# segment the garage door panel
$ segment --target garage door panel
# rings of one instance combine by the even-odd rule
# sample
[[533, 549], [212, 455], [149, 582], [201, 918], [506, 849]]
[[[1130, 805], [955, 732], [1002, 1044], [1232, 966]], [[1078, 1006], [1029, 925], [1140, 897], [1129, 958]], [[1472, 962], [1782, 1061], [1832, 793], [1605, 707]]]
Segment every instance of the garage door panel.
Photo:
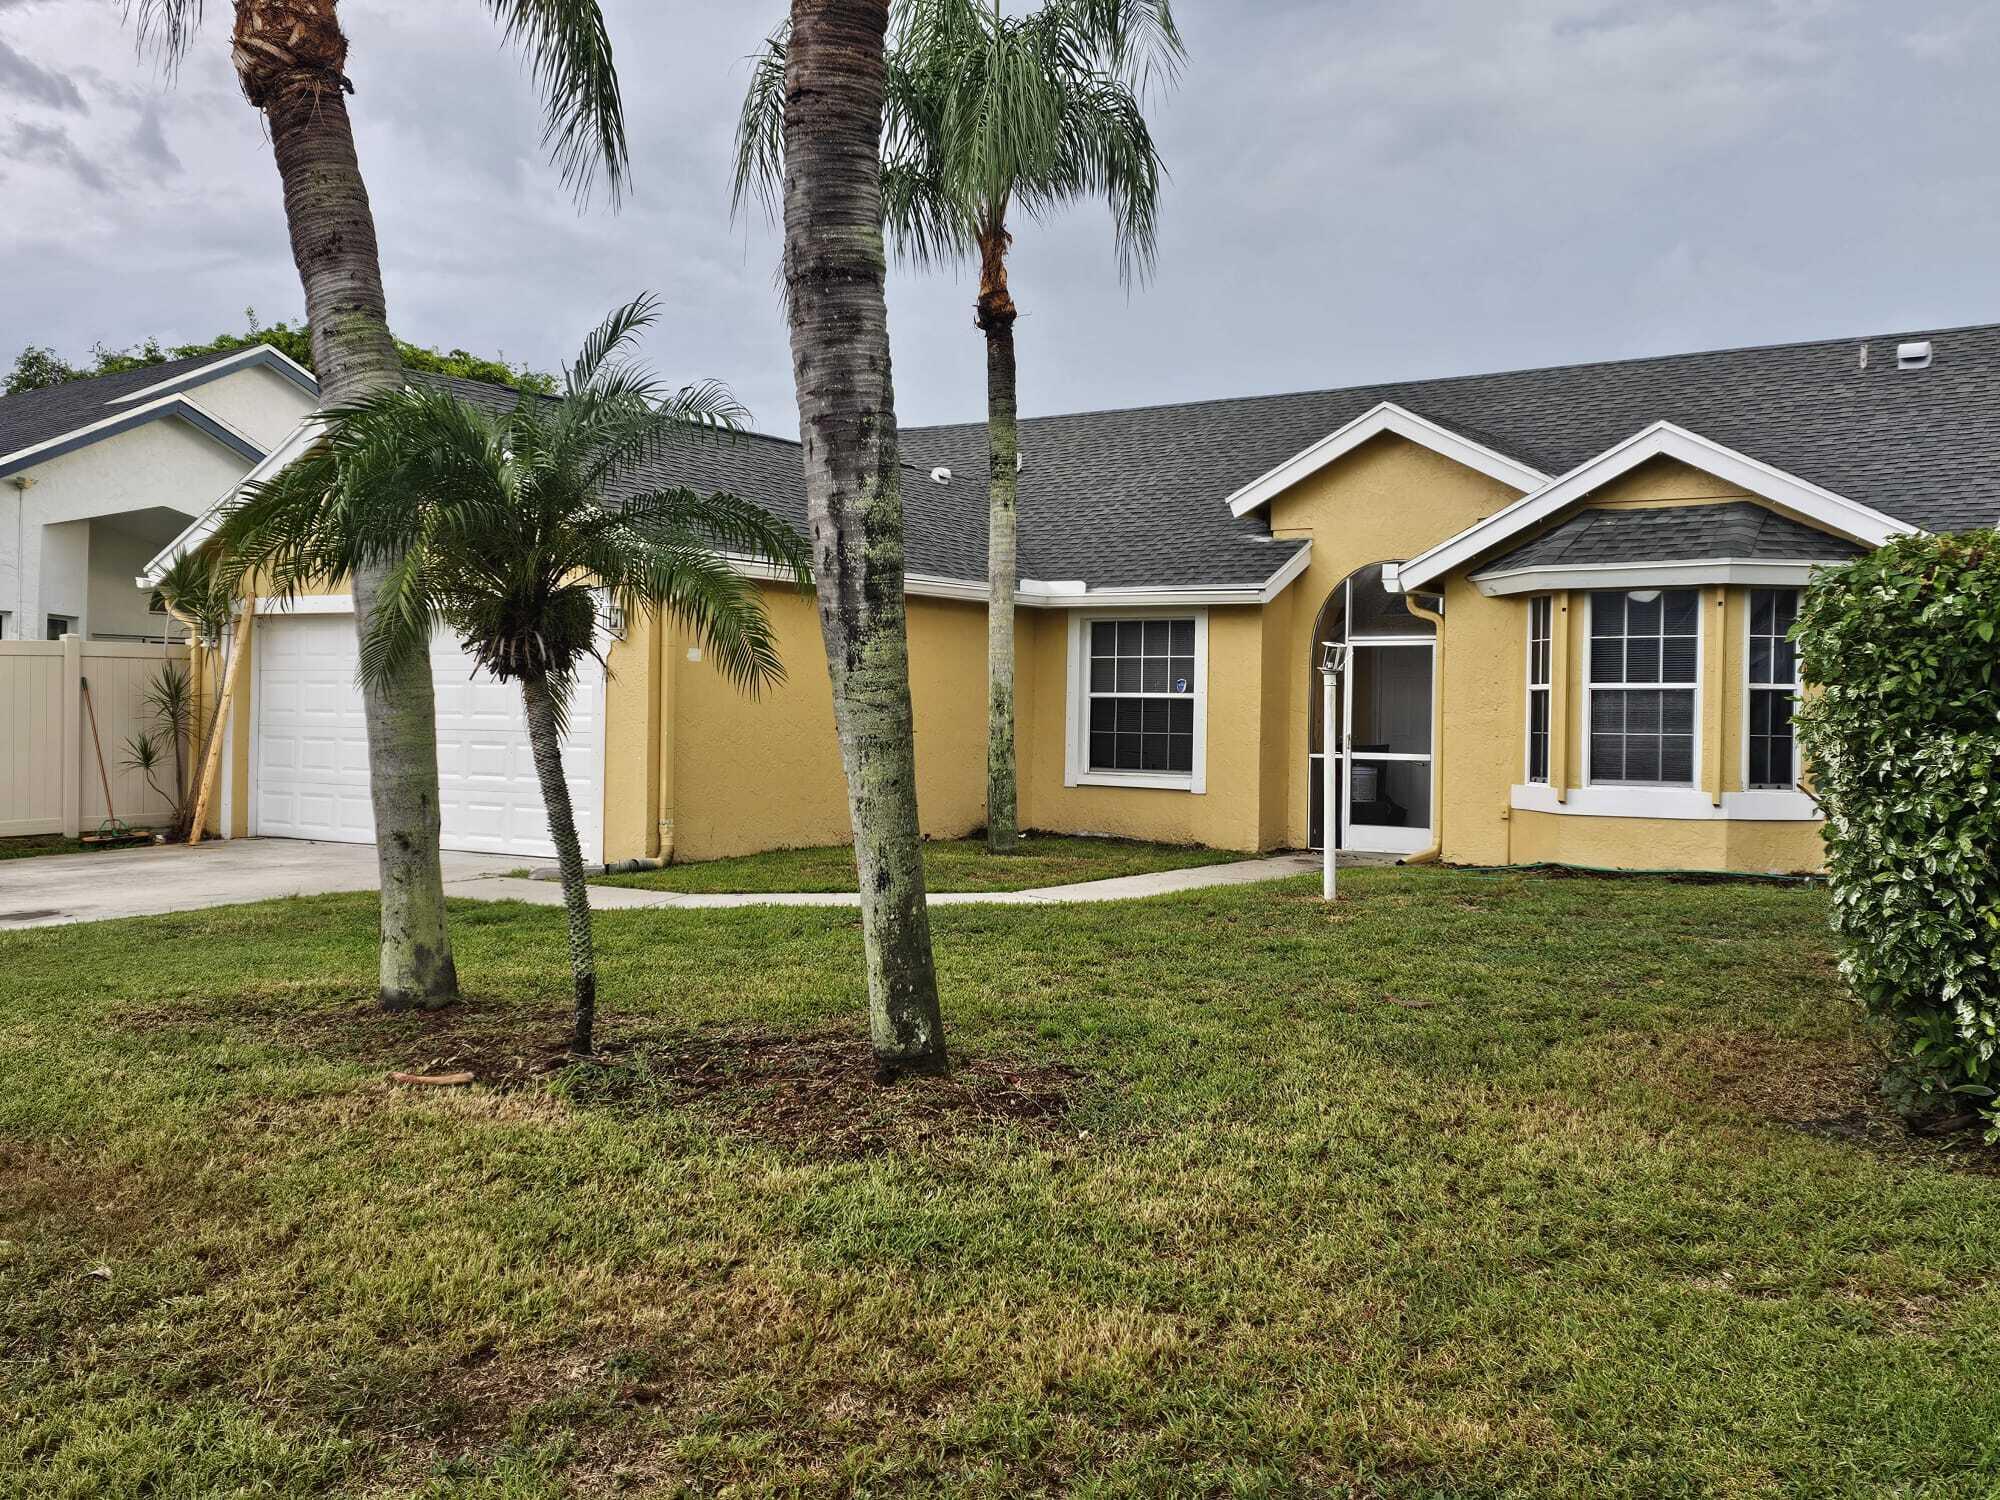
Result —
[[[355, 680], [356, 646], [351, 615], [276, 616], [258, 630], [254, 831], [263, 835], [366, 842], [373, 838], [365, 721]], [[431, 652], [436, 708], [443, 848], [548, 857], [553, 854], [517, 687], [474, 675], [471, 662], [450, 639], [439, 639]], [[597, 783], [601, 765], [601, 681], [579, 685], [562, 756], [586, 859], [602, 857]]]

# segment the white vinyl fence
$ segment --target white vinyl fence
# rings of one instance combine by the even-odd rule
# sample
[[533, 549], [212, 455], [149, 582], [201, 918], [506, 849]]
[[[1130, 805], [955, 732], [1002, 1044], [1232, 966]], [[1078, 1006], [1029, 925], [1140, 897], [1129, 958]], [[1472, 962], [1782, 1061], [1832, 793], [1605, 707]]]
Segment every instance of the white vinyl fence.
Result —
[[[94, 830], [110, 811], [135, 828], [164, 827], [172, 820], [172, 801], [153, 791], [142, 773], [124, 768], [126, 739], [153, 726], [143, 700], [151, 680], [167, 662], [187, 663], [185, 646], [85, 640], [73, 635], [54, 642], [0, 641], [0, 836], [59, 833], [71, 836]], [[83, 683], [87, 679], [113, 805], [108, 809], [83, 701]], [[165, 765], [154, 773], [161, 786], [172, 790], [172, 746], [162, 740]]]

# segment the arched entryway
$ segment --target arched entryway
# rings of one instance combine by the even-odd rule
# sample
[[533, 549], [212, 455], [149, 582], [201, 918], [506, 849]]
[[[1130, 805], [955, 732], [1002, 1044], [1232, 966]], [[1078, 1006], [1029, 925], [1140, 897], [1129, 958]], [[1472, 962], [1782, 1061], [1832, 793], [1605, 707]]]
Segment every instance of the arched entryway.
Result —
[[1333, 589], [1319, 612], [1307, 667], [1311, 706], [1308, 757], [1310, 780], [1309, 842], [1322, 848], [1327, 820], [1324, 798], [1320, 657], [1325, 642], [1348, 645], [1348, 667], [1336, 687], [1334, 746], [1338, 805], [1333, 818], [1336, 847], [1407, 854], [1429, 846], [1431, 838], [1435, 626], [1408, 612], [1402, 594], [1390, 594], [1382, 584], [1383, 563], [1360, 568]]

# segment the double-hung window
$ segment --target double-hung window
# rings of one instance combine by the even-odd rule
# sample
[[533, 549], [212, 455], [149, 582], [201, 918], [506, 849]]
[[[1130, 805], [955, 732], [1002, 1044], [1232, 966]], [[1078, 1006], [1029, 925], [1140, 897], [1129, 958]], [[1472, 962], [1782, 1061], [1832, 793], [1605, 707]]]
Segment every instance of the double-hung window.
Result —
[[1194, 763], [1195, 620], [1191, 618], [1100, 620], [1090, 622], [1088, 648], [1088, 769], [1099, 772], [1143, 772], [1192, 776]]
[[1695, 589], [1661, 590], [1598, 591], [1590, 595], [1590, 623], [1588, 775], [1591, 782], [1691, 786], [1695, 777], [1696, 688], [1699, 656], [1700, 596]]
[[1528, 643], [1527, 781], [1531, 783], [1547, 783], [1550, 777], [1551, 678], [1552, 658], [1552, 596], [1540, 595], [1529, 599]]
[[1794, 589], [1753, 589], [1750, 594], [1748, 665], [1748, 753], [1746, 785], [1752, 789], [1794, 790], [1797, 783], [1796, 750], [1792, 722], [1799, 687], [1797, 646], [1788, 637], [1798, 615], [1799, 593]]

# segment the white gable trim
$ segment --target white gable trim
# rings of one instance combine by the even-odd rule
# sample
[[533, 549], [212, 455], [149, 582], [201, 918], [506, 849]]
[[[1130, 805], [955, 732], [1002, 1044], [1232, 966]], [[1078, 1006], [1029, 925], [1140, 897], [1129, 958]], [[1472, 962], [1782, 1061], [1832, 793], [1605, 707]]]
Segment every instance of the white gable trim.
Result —
[[1656, 457], [1672, 458], [1696, 467], [1798, 516], [1875, 548], [1898, 535], [1914, 534], [1918, 528], [1666, 421], [1651, 425], [1493, 515], [1399, 566], [1394, 579], [1384, 579], [1390, 588], [1414, 589], [1435, 581], [1548, 518], [1612, 480]]
[[168, 394], [134, 407], [112, 410], [105, 417], [0, 456], [0, 478], [10, 475], [155, 420], [178, 419], [254, 464], [265, 452], [248, 435], [181, 394]]
[[213, 381], [246, 368], [263, 367], [271, 369], [316, 398], [320, 389], [314, 375], [269, 343], [260, 343], [211, 362], [109, 400], [106, 404], [113, 406], [141, 400], [154, 395], [183, 390]]
[[216, 530], [224, 512], [248, 484], [270, 479], [306, 451], [315, 436], [319, 418], [315, 412], [303, 420], [231, 489], [219, 497], [148, 563], [145, 571], [135, 581], [142, 589], [156, 586], [161, 575], [182, 554], [198, 546]]
[[1548, 484], [1549, 476], [1391, 402], [1383, 402], [1246, 485], [1227, 498], [1232, 513], [1239, 518], [1373, 438], [1386, 433], [1400, 436], [1526, 493]]

